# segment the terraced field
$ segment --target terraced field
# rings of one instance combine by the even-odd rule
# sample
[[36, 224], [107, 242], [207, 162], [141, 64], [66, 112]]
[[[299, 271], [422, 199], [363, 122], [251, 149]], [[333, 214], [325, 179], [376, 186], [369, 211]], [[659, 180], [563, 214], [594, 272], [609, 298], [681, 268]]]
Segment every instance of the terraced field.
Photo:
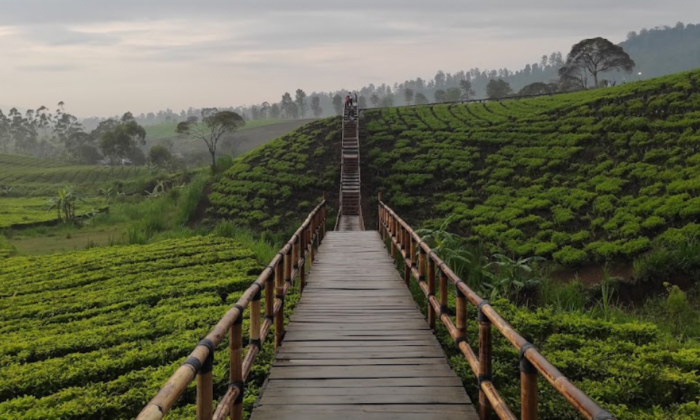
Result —
[[[22, 197], [18, 198], [8, 197], [0, 197], [0, 228], [52, 221], [57, 221], [58, 217], [55, 210], [49, 211], [50, 206], [46, 197]], [[84, 202], [80, 202], [76, 207], [76, 214], [79, 216], [94, 209], [97, 210], [104, 205], [98, 199], [89, 199]]]
[[30, 194], [35, 191], [45, 190], [49, 188], [58, 187], [68, 184], [79, 186], [95, 186], [115, 180], [120, 180], [124, 181], [146, 175], [146, 169], [142, 167], [118, 166], [72, 166], [58, 161], [14, 155], [0, 155], [0, 186], [7, 186], [12, 187], [15, 193]]
[[[253, 252], [232, 240], [210, 237], [197, 237], [183, 240], [172, 240], [144, 246], [115, 247], [33, 258], [15, 257], [3, 261], [0, 267], [0, 419], [132, 419], [197, 343], [233, 304], [262, 270]], [[220, 358], [215, 365], [215, 386], [224, 390], [228, 384], [226, 358]], [[181, 406], [170, 418], [191, 418], [194, 395], [192, 390], [184, 395]], [[247, 403], [253, 401], [267, 368], [262, 362], [254, 373], [255, 380], [248, 391]], [[266, 349], [266, 358], [272, 354]]]

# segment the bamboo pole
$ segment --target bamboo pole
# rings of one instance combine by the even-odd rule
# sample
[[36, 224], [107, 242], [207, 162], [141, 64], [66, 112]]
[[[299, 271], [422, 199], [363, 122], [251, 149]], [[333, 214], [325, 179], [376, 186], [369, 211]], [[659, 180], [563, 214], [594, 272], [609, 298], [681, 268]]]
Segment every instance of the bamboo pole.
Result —
[[[230, 407], [230, 416], [231, 420], [242, 420], [243, 416], [243, 394], [244, 388], [243, 377], [242, 354], [242, 328], [243, 314], [242, 312], [231, 327], [229, 343], [230, 361], [230, 365], [229, 380], [230, 386], [238, 388], [238, 394], [236, 398], [232, 403]], [[251, 318], [252, 320], [252, 311]]]
[[292, 268], [294, 263], [293, 260], [293, 251], [294, 245], [286, 251], [284, 258], [284, 280], [291, 288], [292, 282]]
[[491, 381], [491, 352], [492, 348], [491, 335], [491, 323], [483, 312], [481, 305], [489, 303], [485, 301], [478, 307], [479, 313], [479, 374], [478, 378], [479, 384], [479, 392], [480, 416], [481, 420], [488, 420], [491, 416], [492, 408], [484, 390], [483, 383]]
[[306, 257], [305, 236], [306, 232], [303, 228], [300, 233], [300, 240], [299, 251], [301, 255], [302, 262], [299, 266], [300, 288], [300, 293], [303, 293], [304, 289], [306, 285]]
[[196, 420], [211, 420], [213, 415], [213, 357], [213, 345], [210, 349], [209, 354], [201, 367], [197, 376], [196, 391]]
[[[294, 239], [294, 243], [292, 253], [292, 271], [297, 273], [298, 276], [299, 270], [300, 248], [300, 239], [299, 235], [295, 235]], [[296, 279], [292, 278], [292, 282]]]
[[525, 358], [524, 351], [521, 355], [520, 369], [521, 373], [521, 420], [538, 420], [538, 415], [537, 380], [538, 372], [532, 363]]
[[[429, 295], [434, 296], [436, 291], [435, 278], [435, 269], [434, 262], [430, 256], [427, 260], [427, 278]], [[428, 322], [431, 329], [435, 330], [436, 326], [436, 313], [432, 305], [429, 305], [428, 312]], [[425, 271], [425, 253], [422, 248], [419, 249], [420, 255], [419, 263], [420, 265], [420, 270]], [[441, 307], [441, 315], [442, 313], [442, 306]], [[442, 301], [439, 303], [442, 305]]]
[[275, 300], [279, 300], [281, 302], [281, 306], [276, 314], [274, 319], [275, 331], [275, 350], [276, 352], [281, 345], [284, 334], [284, 290], [284, 263], [282, 260], [275, 268]]
[[[466, 337], [466, 300], [465, 296], [459, 288], [460, 287], [456, 287], [456, 325], [458, 336], [465, 340]], [[447, 282], [447, 278], [445, 274], [441, 272], [441, 282]], [[447, 287], [445, 287], [445, 293], [444, 301], [447, 302]], [[441, 295], [442, 297], [442, 290]]]

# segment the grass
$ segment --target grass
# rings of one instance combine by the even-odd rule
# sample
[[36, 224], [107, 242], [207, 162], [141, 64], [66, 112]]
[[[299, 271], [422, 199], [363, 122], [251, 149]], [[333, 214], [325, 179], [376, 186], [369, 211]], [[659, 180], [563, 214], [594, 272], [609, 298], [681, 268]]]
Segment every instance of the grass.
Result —
[[[44, 222], [56, 221], [58, 217], [55, 210], [48, 211], [50, 205], [48, 203], [50, 197], [0, 197], [0, 229], [14, 226], [18, 227], [22, 225]], [[105, 206], [101, 199], [89, 199], [84, 202], [77, 203], [76, 214], [79, 216], [94, 209], [96, 210]]]
[[[147, 135], [147, 139], [149, 142], [178, 137], [176, 130], [178, 123], [163, 123], [163, 124], [144, 126]], [[239, 131], [244, 131], [248, 129], [275, 124], [287, 121], [282, 119], [269, 119], [265, 120], [260, 120], [246, 121], [246, 125]]]

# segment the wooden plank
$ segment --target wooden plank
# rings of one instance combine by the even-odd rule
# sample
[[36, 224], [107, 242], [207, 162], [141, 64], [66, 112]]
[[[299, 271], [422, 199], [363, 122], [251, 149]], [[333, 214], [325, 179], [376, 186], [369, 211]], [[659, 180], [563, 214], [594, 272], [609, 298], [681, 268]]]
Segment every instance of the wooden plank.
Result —
[[405, 284], [396, 271], [376, 232], [329, 232], [320, 249], [307, 280], [305, 291], [287, 327], [285, 340], [277, 353], [271, 372], [252, 414], [251, 420], [322, 420], [384, 420], [400, 418], [404, 420], [477, 420], [477, 415], [459, 379], [451, 369], [441, 348]]

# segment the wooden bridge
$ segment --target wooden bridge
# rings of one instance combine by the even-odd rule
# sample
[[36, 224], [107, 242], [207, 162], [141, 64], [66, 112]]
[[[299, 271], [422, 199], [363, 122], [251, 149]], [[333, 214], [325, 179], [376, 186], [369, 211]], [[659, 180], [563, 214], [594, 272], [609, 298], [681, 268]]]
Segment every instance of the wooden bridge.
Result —
[[[276, 358], [251, 416], [251, 420], [377, 420], [392, 419], [489, 420], [494, 412], [502, 420], [518, 419], [502, 399], [491, 377], [491, 345], [494, 326], [519, 352], [521, 372], [521, 420], [538, 420], [538, 378], [540, 374], [588, 420], [611, 420], [615, 418], [580, 391], [446, 265], [414, 231], [379, 198], [377, 231], [365, 231], [361, 208], [359, 124], [357, 110], [344, 118], [340, 205], [335, 231], [326, 232], [326, 199], [319, 204], [253, 284], [176, 371], [139, 415], [136, 420], [162, 420], [191, 382], [197, 381], [197, 420], [242, 420], [245, 383], [263, 343], [273, 330]], [[438, 320], [443, 324], [475, 374], [479, 389], [478, 410], [470, 401], [458, 376], [453, 372], [433, 332]], [[212, 366], [215, 350], [227, 333], [229, 337], [229, 389], [214, 406]], [[478, 307], [478, 342], [470, 344], [466, 339], [466, 304]], [[284, 299], [298, 278], [302, 297], [285, 327]], [[408, 287], [414, 278], [428, 302], [427, 323]], [[243, 314], [249, 308], [250, 327], [247, 351], [243, 353]], [[448, 296], [453, 293], [456, 303], [454, 314], [448, 307]], [[395, 260], [402, 267], [403, 278], [395, 268]], [[479, 345], [475, 353], [471, 344]]]

